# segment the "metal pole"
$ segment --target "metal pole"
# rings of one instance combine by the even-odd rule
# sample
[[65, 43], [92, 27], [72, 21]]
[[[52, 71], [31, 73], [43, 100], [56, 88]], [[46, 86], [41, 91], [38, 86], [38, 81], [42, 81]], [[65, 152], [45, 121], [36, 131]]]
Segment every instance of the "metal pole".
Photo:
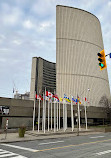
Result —
[[33, 130], [34, 132], [34, 127], [35, 115], [35, 99], [36, 91], [34, 94], [34, 103], [33, 116]]
[[86, 127], [86, 131], [87, 129], [87, 114], [86, 103], [85, 104], [85, 117]]
[[54, 102], [54, 133], [56, 130], [56, 112], [55, 101]]
[[79, 131], [80, 129], [80, 110], [79, 101], [78, 104], [78, 112], [79, 116], [78, 114], [79, 120]]
[[40, 119], [40, 100], [39, 98], [39, 103], [38, 116], [38, 133], [39, 131]]
[[65, 131], [67, 128], [67, 104], [65, 102]]
[[45, 129], [46, 117], [46, 87], [45, 89], [45, 100], [44, 113], [44, 132], [45, 134]]
[[42, 132], [44, 128], [44, 92], [43, 94], [43, 98], [42, 109], [43, 107], [42, 112]]
[[48, 132], [49, 130], [49, 107], [50, 109], [49, 104], [49, 100], [48, 103]]
[[57, 132], [58, 130], [58, 101], [57, 103]]
[[63, 131], [65, 129], [64, 124], [64, 102], [63, 105]]
[[77, 136], [79, 136], [79, 105], [78, 98], [78, 94], [77, 97], [77, 102], [78, 108], [77, 121]]
[[52, 129], [52, 99], [51, 101], [51, 131]]
[[59, 131], [60, 129], [60, 101], [59, 103]]
[[45, 134], [45, 104], [43, 104], [43, 116], [44, 120], [43, 121], [44, 132]]
[[79, 130], [81, 130], [80, 121], [80, 107], [79, 110]]
[[72, 128], [72, 132], [74, 128], [74, 124], [73, 113], [73, 107], [72, 100], [72, 96], [71, 99], [71, 116]]

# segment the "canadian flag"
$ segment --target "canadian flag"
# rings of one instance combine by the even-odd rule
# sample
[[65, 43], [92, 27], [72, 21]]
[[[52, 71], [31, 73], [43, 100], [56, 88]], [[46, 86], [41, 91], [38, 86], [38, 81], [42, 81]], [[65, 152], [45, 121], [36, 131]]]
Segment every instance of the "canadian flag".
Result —
[[37, 95], [37, 93], [35, 97], [37, 99], [43, 100], [42, 96], [41, 95]]
[[50, 92], [46, 91], [46, 96], [51, 97], [53, 97], [53, 94]]

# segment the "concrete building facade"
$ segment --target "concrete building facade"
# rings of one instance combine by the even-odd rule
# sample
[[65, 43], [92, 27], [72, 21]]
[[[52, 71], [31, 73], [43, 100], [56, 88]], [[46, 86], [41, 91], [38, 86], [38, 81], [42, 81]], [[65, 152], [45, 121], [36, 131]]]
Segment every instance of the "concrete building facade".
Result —
[[7, 118], [9, 121], [9, 126], [7, 127], [12, 128], [16, 128], [21, 126], [25, 126], [29, 128], [32, 128], [33, 112], [33, 105], [34, 105], [33, 101], [29, 100], [16, 99], [8, 98], [4, 98], [0, 97], [0, 107], [4, 107], [4, 109], [8, 109], [8, 113], [0, 113], [0, 130], [1, 128], [4, 129], [5, 127]]
[[[87, 97], [89, 101], [91, 106], [99, 106], [99, 104], [98, 103], [102, 96], [106, 96], [109, 97], [110, 93], [108, 77], [106, 68], [102, 71], [101, 72], [98, 64], [99, 62], [98, 60], [97, 53], [104, 49], [102, 36], [100, 23], [97, 17], [94, 15], [86, 11], [80, 9], [58, 5], [56, 8], [56, 91], [58, 95], [58, 96], [63, 97], [65, 92], [65, 94], [69, 97], [72, 95], [77, 98], [77, 93], [84, 101], [84, 97]], [[90, 92], [87, 91], [88, 87], [90, 90]]]
[[[32, 129], [33, 123], [33, 114], [34, 102], [31, 100], [14, 99], [10, 98], [4, 98], [0, 97], [0, 110], [2, 106], [5, 109], [9, 109], [8, 112], [9, 113], [0, 113], [0, 129], [5, 129], [6, 121], [8, 118], [9, 122], [8, 128], [10, 129], [13, 128], [15, 129], [20, 127], [21, 126], [26, 126], [28, 130], [29, 129]], [[92, 107], [92, 106], [87, 108], [88, 125], [93, 125], [102, 124], [105, 122], [109, 122], [107, 113], [105, 112], [105, 108], [101, 107]], [[72, 126], [71, 125], [71, 107], [68, 103], [67, 108], [67, 115], [68, 127]], [[84, 124], [85, 124], [85, 117], [84, 113], [85, 113], [83, 104], [80, 106], [81, 112], [81, 123]], [[40, 107], [40, 129], [42, 128], [42, 124], [43, 108], [43, 103], [41, 100]], [[37, 99], [35, 106], [35, 121], [39, 120], [38, 119], [38, 108], [39, 102]], [[63, 108], [62, 110], [63, 104], [61, 104], [60, 107], [60, 115], [61, 127], [63, 127]], [[77, 121], [76, 123], [77, 115], [76, 117], [77, 110], [77, 105], [73, 105], [74, 113], [74, 121], [76, 125]], [[48, 125], [48, 102], [46, 102], [46, 129]], [[54, 103], [52, 103], [52, 120], [54, 126]], [[50, 120], [50, 125], [51, 123], [51, 118]], [[57, 106], [57, 103], [56, 104]]]
[[33, 57], [32, 60], [32, 64], [31, 79], [30, 95], [30, 99], [33, 100], [34, 98], [34, 93], [37, 92], [35, 93], [40, 94], [42, 95], [44, 91], [45, 93], [45, 88], [51, 92], [55, 92], [54, 91], [56, 88], [56, 64], [52, 62], [50, 62], [42, 58], [38, 57]]

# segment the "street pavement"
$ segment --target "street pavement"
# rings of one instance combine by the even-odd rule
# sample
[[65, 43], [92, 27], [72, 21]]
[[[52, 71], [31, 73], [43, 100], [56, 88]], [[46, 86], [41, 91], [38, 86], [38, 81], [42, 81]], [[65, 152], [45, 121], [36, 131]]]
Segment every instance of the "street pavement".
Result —
[[[27, 141], [8, 143], [0, 143], [0, 157], [6, 157], [7, 153], [9, 152], [9, 154], [8, 158], [20, 158], [24, 157], [29, 158], [111, 158], [111, 133], [87, 133], [86, 135], [86, 132], [83, 136], [82, 134], [79, 136], [72, 136], [68, 137], [69, 134], [66, 135], [66, 137], [56, 138], [43, 139], [39, 139], [32, 141]], [[12, 156], [9, 155], [12, 154]]]
[[[77, 130], [75, 127], [74, 131], [71, 131], [71, 128], [68, 128], [64, 133], [63, 129], [59, 129], [61, 130], [54, 132], [53, 130], [51, 131], [47, 131], [47, 129], [45, 134], [43, 131], [38, 132], [37, 130], [33, 131], [26, 131], [25, 137], [21, 138], [19, 137], [18, 132], [11, 133], [9, 132], [8, 131], [7, 135], [4, 133], [0, 133], [0, 142], [3, 143], [8, 143], [21, 141], [25, 142], [23, 141], [28, 141], [40, 139], [44, 139], [57, 138], [66, 137], [77, 136]], [[87, 130], [83, 128], [81, 128], [81, 130], [79, 132], [80, 135], [86, 135], [90, 133], [94, 134], [95, 132], [95, 130], [93, 129], [89, 129]], [[98, 133], [97, 131], [96, 133]], [[6, 136], [6, 140], [5, 138]]]

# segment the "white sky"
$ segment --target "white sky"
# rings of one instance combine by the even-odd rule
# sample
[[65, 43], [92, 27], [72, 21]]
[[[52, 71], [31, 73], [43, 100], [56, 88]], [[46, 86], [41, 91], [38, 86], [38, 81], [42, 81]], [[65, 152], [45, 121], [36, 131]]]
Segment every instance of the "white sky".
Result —
[[[104, 46], [106, 54], [111, 52], [110, 45], [111, 47], [111, 0], [0, 0], [0, 97], [13, 97], [13, 87], [16, 87], [20, 94], [30, 90], [31, 69], [32, 57], [37, 56], [56, 63], [56, 5], [64, 5], [78, 8], [83, 9], [90, 12], [98, 17], [101, 23]], [[108, 76], [109, 76], [110, 88], [111, 90], [111, 60], [107, 56]]]

